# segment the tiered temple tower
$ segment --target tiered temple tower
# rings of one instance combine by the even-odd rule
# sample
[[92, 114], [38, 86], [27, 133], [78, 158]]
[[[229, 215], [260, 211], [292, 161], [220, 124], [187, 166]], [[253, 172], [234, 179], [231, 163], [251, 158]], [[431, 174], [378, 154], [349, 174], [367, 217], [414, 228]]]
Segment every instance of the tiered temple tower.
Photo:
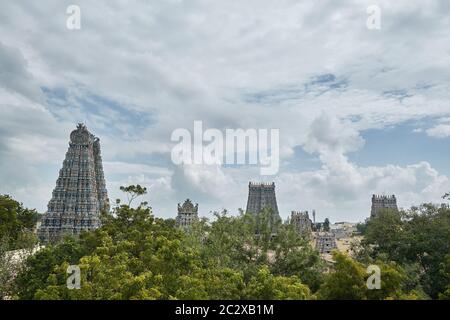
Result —
[[53, 242], [59, 239], [64, 235], [79, 235], [82, 230], [91, 230], [99, 227], [100, 223], [99, 216], [101, 211], [109, 211], [109, 201], [106, 188], [100, 150], [100, 140], [88, 131], [84, 124], [78, 124], [77, 128], [70, 135], [69, 147], [57, 180], [55, 189], [53, 190], [52, 197], [48, 204], [48, 210], [42, 218], [42, 222], [38, 232], [39, 239], [43, 242]]
[[376, 217], [381, 210], [388, 209], [398, 211], [397, 202], [395, 195], [388, 196], [380, 195], [375, 195], [375, 193], [372, 197], [371, 217]]
[[315, 240], [315, 246], [316, 250], [318, 250], [320, 254], [329, 254], [333, 251], [331, 250], [337, 249], [336, 239], [334, 234], [329, 232], [316, 232], [314, 236]]
[[[268, 208], [272, 210], [272, 217], [271, 221], [272, 223], [276, 220], [282, 221], [281, 220], [278, 209], [275, 192], [275, 183], [255, 183], [249, 182], [249, 190], [247, 206], [246, 212], [255, 214], [257, 216], [264, 210], [262, 209]], [[277, 230], [273, 230], [274, 234]]]
[[194, 206], [190, 199], [187, 199], [182, 206], [178, 203], [178, 214], [176, 218], [176, 226], [183, 229], [187, 230], [190, 228], [191, 224], [198, 220], [198, 203]]
[[301, 235], [307, 238], [311, 238], [312, 228], [312, 222], [309, 217], [308, 211], [302, 212], [291, 211], [291, 219], [290, 223], [294, 225], [296, 231]]

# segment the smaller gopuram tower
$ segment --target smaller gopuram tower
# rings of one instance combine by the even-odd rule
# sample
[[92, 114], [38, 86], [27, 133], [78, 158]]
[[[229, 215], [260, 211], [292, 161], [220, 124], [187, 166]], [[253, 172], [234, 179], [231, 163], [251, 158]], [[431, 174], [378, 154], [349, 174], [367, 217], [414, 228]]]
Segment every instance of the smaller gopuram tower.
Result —
[[176, 227], [182, 228], [183, 229], [188, 230], [192, 224], [193, 223], [198, 220], [198, 204], [193, 205], [193, 204], [190, 199], [188, 199], [183, 203], [182, 207], [179, 203], [178, 206], [178, 214], [176, 218]]
[[309, 217], [308, 211], [300, 212], [292, 211], [291, 214], [291, 218], [290, 223], [294, 225], [296, 231], [301, 235], [306, 238], [310, 238], [311, 237], [312, 229], [312, 222]]
[[320, 254], [330, 254], [333, 250], [337, 249], [337, 245], [335, 236], [333, 233], [327, 232], [317, 232], [314, 234], [315, 246], [316, 250], [318, 250]]

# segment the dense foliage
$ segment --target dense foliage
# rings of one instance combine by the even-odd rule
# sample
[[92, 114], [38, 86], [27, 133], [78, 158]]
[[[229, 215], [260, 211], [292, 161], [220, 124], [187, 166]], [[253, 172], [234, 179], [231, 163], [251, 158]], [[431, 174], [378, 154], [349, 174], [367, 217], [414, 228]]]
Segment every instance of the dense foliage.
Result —
[[438, 298], [439, 294], [450, 288], [449, 265], [448, 261], [450, 250], [450, 209], [447, 205], [439, 206], [425, 204], [418, 208], [413, 207], [410, 211], [400, 212], [387, 210], [381, 212], [378, 216], [367, 221], [365, 228], [364, 240], [357, 250], [358, 260], [365, 263], [371, 263], [376, 260], [393, 261], [402, 266], [410, 274], [409, 288], [414, 287], [418, 290], [422, 290], [432, 298]]
[[[66, 238], [56, 244], [47, 246], [28, 258], [7, 290], [9, 298], [26, 299], [311, 299], [420, 299], [435, 298], [448, 299], [450, 295], [449, 209], [445, 207], [422, 206], [404, 213], [384, 212], [364, 225], [365, 237], [361, 244], [354, 248], [355, 258], [336, 251], [333, 256], [334, 264], [326, 263], [312, 247], [310, 241], [299, 236], [290, 224], [277, 221], [275, 238], [268, 223], [270, 211], [264, 211], [258, 220], [252, 215], [241, 212], [236, 216], [226, 212], [216, 213], [213, 222], [203, 218], [187, 232], [176, 228], [174, 219], [157, 219], [145, 202], [132, 208], [132, 200], [146, 192], [145, 187], [131, 186], [121, 189], [130, 194], [128, 204], [117, 203], [112, 214], [102, 214], [102, 227], [94, 231], [83, 233], [78, 239]], [[81, 289], [72, 291], [66, 287], [68, 265], [79, 265], [81, 272]], [[381, 269], [381, 290], [368, 290], [366, 283], [368, 277], [367, 266], [375, 264]], [[259, 235], [255, 236], [255, 230], [259, 230]]]
[[[306, 241], [299, 239], [292, 230], [279, 231], [286, 236], [273, 240], [269, 229], [261, 227], [261, 236], [255, 237], [253, 232], [255, 225], [251, 215], [229, 216], [226, 212], [216, 215], [216, 220], [211, 224], [204, 220], [195, 225], [191, 232], [186, 233], [174, 227], [174, 221], [155, 218], [148, 207], [142, 204], [135, 209], [127, 205], [120, 205], [114, 209], [114, 215], [103, 215], [103, 226], [95, 231], [83, 234], [78, 241], [68, 238], [54, 246], [47, 247], [28, 259], [28, 269], [17, 277], [17, 297], [23, 299], [309, 299], [312, 295], [309, 286], [300, 280], [303, 276], [313, 286], [319, 286], [323, 265], [318, 255]], [[66, 285], [67, 267], [73, 263], [81, 267], [81, 290], [69, 290]], [[289, 257], [286, 261], [275, 257]], [[267, 252], [272, 253], [272, 264]], [[295, 271], [289, 265], [296, 265]]]
[[35, 226], [38, 219], [38, 213], [34, 210], [25, 209], [22, 204], [14, 200], [10, 196], [4, 195], [0, 195], [0, 299], [4, 299], [11, 296], [14, 289], [13, 277], [19, 272], [23, 266], [22, 260], [36, 244], [37, 240], [33, 232]]
[[20, 249], [28, 246], [33, 239], [33, 234], [32, 232], [37, 222], [39, 214], [34, 210], [25, 209], [22, 204], [14, 200], [9, 195], [0, 195], [0, 240], [5, 247], [9, 250]]

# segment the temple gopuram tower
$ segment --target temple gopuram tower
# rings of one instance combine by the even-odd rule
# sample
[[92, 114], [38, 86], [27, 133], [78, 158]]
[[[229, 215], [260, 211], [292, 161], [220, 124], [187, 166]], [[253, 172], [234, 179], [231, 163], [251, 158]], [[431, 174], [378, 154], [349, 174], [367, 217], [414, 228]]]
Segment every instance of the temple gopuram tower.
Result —
[[333, 250], [337, 249], [337, 245], [335, 236], [333, 233], [327, 232], [316, 232], [314, 236], [316, 250], [318, 250], [320, 254], [330, 254]]
[[176, 227], [178, 227], [187, 230], [190, 228], [191, 224], [198, 220], [198, 203], [194, 206], [190, 199], [187, 199], [182, 206], [178, 203], [178, 214], [176, 218]]
[[109, 201], [106, 188], [100, 150], [100, 140], [88, 131], [84, 124], [78, 124], [77, 128], [70, 135], [69, 147], [64, 162], [48, 205], [48, 210], [42, 218], [42, 222], [37, 234], [42, 243], [58, 241], [63, 235], [79, 235], [82, 230], [91, 230], [100, 227], [99, 215], [103, 211], [109, 211]]
[[397, 200], [395, 196], [395, 195], [388, 196], [382, 195], [375, 195], [375, 193], [372, 197], [371, 216], [371, 218], [376, 217], [379, 213], [380, 211], [385, 210], [389, 210], [398, 211]]
[[[247, 204], [246, 212], [251, 213], [257, 216], [266, 208], [270, 209], [272, 213], [272, 217], [271, 221], [274, 222], [277, 220], [281, 221], [278, 209], [276, 197], [275, 192], [275, 183], [254, 183], [250, 182], [249, 185], [248, 201]], [[276, 233], [276, 230], [273, 230], [273, 233]], [[256, 232], [258, 233], [258, 229]]]
[[310, 238], [312, 233], [312, 226], [313, 222], [310, 220], [308, 211], [303, 212], [299, 211], [297, 212], [292, 210], [291, 214], [291, 218], [290, 223], [294, 226], [297, 233], [306, 238]]

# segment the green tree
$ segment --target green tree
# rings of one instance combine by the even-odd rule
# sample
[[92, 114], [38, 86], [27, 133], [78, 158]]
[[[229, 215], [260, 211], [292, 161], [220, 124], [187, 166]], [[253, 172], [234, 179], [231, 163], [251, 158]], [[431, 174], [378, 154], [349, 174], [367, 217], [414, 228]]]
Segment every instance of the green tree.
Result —
[[445, 256], [450, 252], [450, 210], [448, 206], [438, 206], [425, 204], [419, 207], [414, 207], [405, 212], [384, 211], [368, 222], [365, 239], [363, 244], [374, 259], [385, 254], [387, 260], [391, 260], [403, 265], [417, 264], [420, 268], [420, 284], [427, 295], [437, 299], [439, 293], [443, 291], [448, 282], [440, 271], [441, 267], [445, 260]]
[[368, 220], [365, 235], [365, 242], [376, 245], [375, 249], [376, 253], [387, 253], [391, 258], [400, 259], [400, 249], [403, 244], [403, 233], [404, 231], [401, 213], [393, 210], [381, 210], [378, 215]]
[[262, 267], [255, 276], [251, 278], [245, 290], [244, 295], [245, 299], [268, 300], [305, 300], [311, 297], [310, 291], [307, 286], [302, 284], [299, 278], [295, 276], [288, 277], [276, 276], [272, 275], [267, 267]]
[[[284, 229], [280, 226], [279, 237], [273, 238], [271, 226], [267, 222], [269, 210], [262, 214], [257, 220], [254, 215], [241, 213], [237, 216], [231, 216], [224, 212], [216, 215], [216, 219], [211, 223], [204, 219], [195, 224], [190, 232], [185, 232], [174, 227], [173, 221], [155, 218], [145, 202], [134, 208], [119, 203], [112, 215], [102, 215], [102, 228], [81, 235], [79, 239], [67, 239], [58, 245], [49, 247], [28, 260], [28, 269], [20, 275], [19, 297], [41, 299], [239, 299], [243, 298], [260, 299], [267, 297], [271, 299], [305, 299], [311, 295], [308, 286], [301, 283], [297, 276], [272, 275], [269, 270], [268, 252], [281, 247], [288, 251], [290, 246], [299, 246], [293, 243], [287, 244]], [[81, 272], [81, 290], [70, 290], [66, 288], [67, 267], [72, 264], [80, 265]], [[306, 263], [304, 270], [311, 268], [310, 264]], [[255, 236], [255, 230], [260, 230], [259, 234]], [[264, 281], [258, 286], [258, 280]], [[24, 285], [27, 281], [32, 285]]]
[[4, 239], [9, 250], [19, 249], [28, 247], [30, 240], [37, 242], [36, 238], [33, 239], [32, 232], [37, 222], [39, 215], [35, 210], [31, 210], [24, 208], [22, 204], [16, 201], [7, 195], [0, 195], [0, 239]]
[[73, 264], [77, 264], [79, 260], [86, 252], [84, 247], [84, 243], [71, 238], [66, 238], [61, 242], [54, 246], [50, 245], [42, 249], [33, 255], [29, 256], [25, 263], [25, 268], [19, 272], [15, 282], [15, 293], [19, 299], [23, 299], [28, 300], [33, 299], [37, 290], [46, 287], [48, 278], [53, 271], [63, 263]]
[[[54, 245], [50, 245], [31, 256], [21, 266], [15, 280], [2, 288], [3, 296], [22, 299], [311, 299], [317, 297], [321, 299], [426, 299], [429, 292], [446, 300], [449, 295], [449, 258], [448, 254], [449, 224], [448, 208], [442, 207], [424, 206], [400, 213], [386, 211], [368, 221], [365, 240], [354, 251], [356, 259], [334, 251], [334, 263], [327, 267], [317, 252], [311, 247], [310, 240], [298, 234], [290, 224], [272, 220], [270, 209], [266, 209], [258, 216], [240, 211], [238, 215], [233, 216], [227, 212], [215, 213], [215, 220], [201, 219], [187, 231], [176, 228], [173, 219], [160, 219], [155, 217], [145, 201], [131, 208], [132, 201], [146, 192], [145, 187], [131, 186], [121, 188], [130, 195], [127, 205], [117, 202], [112, 214], [102, 213], [102, 225], [99, 229], [83, 233], [77, 238], [66, 238]], [[366, 267], [372, 263], [381, 268], [381, 290], [369, 290], [366, 285], [367, 277]], [[69, 265], [78, 265], [81, 270], [81, 290], [69, 290], [66, 285], [67, 275], [66, 270]], [[11, 264], [4, 259], [0, 261], [0, 280], [10, 277]], [[0, 249], [0, 258], [7, 256]]]
[[[270, 232], [268, 227], [261, 221], [268, 221], [265, 217], [258, 221], [254, 215], [247, 213], [240, 212], [239, 216], [231, 216], [225, 210], [221, 213], [214, 213], [215, 221], [208, 226], [204, 225], [204, 233], [195, 235], [198, 242], [198, 247], [204, 262], [207, 267], [229, 268], [243, 271], [245, 279], [248, 279], [250, 275], [255, 274], [260, 266], [267, 263], [267, 249], [270, 245]], [[255, 235], [258, 222], [262, 224], [259, 235]], [[193, 242], [188, 242], [185, 244], [190, 246]]]
[[[137, 198], [146, 194], [147, 194], [147, 188], [142, 186], [138, 184], [139, 185], [121, 186], [120, 185], [120, 190], [126, 193], [127, 195], [128, 202], [128, 206], [131, 206], [131, 203]], [[117, 201], [118, 204], [121, 201]]]
[[214, 268], [210, 269], [202, 268], [197, 270], [193, 276], [185, 275], [181, 277], [179, 286], [175, 294], [178, 299], [207, 299], [220, 300], [243, 299], [243, 294], [242, 293], [245, 287], [245, 285], [242, 272], [228, 268]]
[[364, 222], [357, 223], [356, 228], [357, 232], [361, 235], [365, 235], [367, 227], [367, 224], [368, 220], [367, 220]]
[[438, 296], [440, 300], [450, 300], [450, 253], [445, 256], [445, 260], [441, 265], [440, 273], [445, 280], [446, 286], [442, 286], [445, 288], [443, 290]]
[[367, 281], [370, 275], [364, 265], [344, 254], [337, 251], [333, 252], [334, 265], [331, 271], [325, 278], [325, 280], [318, 293], [319, 299], [336, 300], [364, 300], [368, 299], [373, 300], [400, 299], [423, 299], [428, 298], [419, 290], [409, 290], [405, 281], [407, 277], [404, 269], [399, 265], [393, 262], [386, 263], [386, 262], [379, 260], [372, 263], [380, 269], [380, 279], [381, 281], [379, 289], [369, 289], [367, 285]]
[[14, 298], [15, 284], [14, 280], [17, 274], [23, 270], [25, 264], [24, 261], [31, 253], [37, 242], [37, 237], [32, 233], [38, 219], [38, 213], [34, 210], [25, 209], [22, 204], [16, 201], [9, 196], [5, 195], [0, 195], [0, 299], [10, 298]]
[[333, 260], [335, 261], [333, 269], [325, 278], [324, 282], [320, 288], [318, 295], [319, 299], [332, 300], [361, 300], [366, 298], [365, 270], [361, 264], [344, 254], [334, 250], [333, 255]]
[[274, 240], [275, 251], [274, 260], [270, 265], [270, 270], [274, 275], [289, 276], [297, 276], [314, 292], [318, 290], [323, 281], [323, 277], [326, 267], [318, 252], [311, 246], [309, 237], [305, 237], [301, 235], [295, 230], [294, 226], [289, 223], [284, 223], [279, 229], [277, 236]]

